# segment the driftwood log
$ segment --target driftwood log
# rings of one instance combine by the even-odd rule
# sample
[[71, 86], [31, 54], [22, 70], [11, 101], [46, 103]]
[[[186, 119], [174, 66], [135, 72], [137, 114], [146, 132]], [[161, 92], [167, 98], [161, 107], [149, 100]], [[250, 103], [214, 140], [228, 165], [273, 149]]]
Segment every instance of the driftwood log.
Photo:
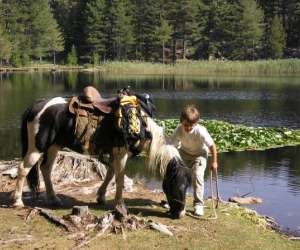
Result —
[[[51, 178], [53, 183], [56, 187], [56, 191], [67, 192], [69, 190], [65, 188], [65, 185], [84, 183], [95, 180], [97, 180], [97, 185], [92, 187], [88, 187], [82, 190], [82, 192], [91, 193], [97, 189], [101, 183], [99, 180], [102, 181], [104, 180], [106, 173], [106, 166], [97, 160], [97, 158], [95, 157], [79, 154], [73, 151], [60, 151], [56, 159], [56, 162], [53, 169]], [[17, 178], [17, 169], [20, 163], [20, 159], [15, 159], [8, 161], [0, 161], [0, 175], [1, 179], [5, 179], [10, 180]], [[125, 175], [124, 190], [131, 192], [133, 188], [133, 181]], [[115, 191], [115, 180], [113, 179], [110, 184], [107, 190], [109, 192]], [[7, 181], [2, 180], [1, 183], [1, 189], [4, 191]], [[44, 186], [43, 178], [40, 173], [40, 186], [43, 190]], [[63, 186], [64, 187], [60, 190], [59, 186]], [[71, 193], [73, 187], [72, 186], [70, 191]]]
[[264, 201], [261, 198], [257, 197], [239, 197], [233, 196], [235, 197], [231, 197], [227, 200], [229, 200], [229, 202], [233, 202], [238, 204], [241, 205], [249, 205], [260, 204]]

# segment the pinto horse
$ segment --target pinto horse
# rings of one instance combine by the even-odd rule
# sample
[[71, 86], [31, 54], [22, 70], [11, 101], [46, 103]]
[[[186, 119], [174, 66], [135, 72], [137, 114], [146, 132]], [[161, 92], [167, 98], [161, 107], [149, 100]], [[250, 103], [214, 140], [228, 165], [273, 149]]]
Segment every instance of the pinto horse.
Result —
[[[58, 151], [63, 148], [66, 147], [79, 151], [74, 145], [76, 140], [74, 133], [76, 122], [76, 115], [69, 112], [68, 106], [70, 101], [70, 97], [56, 97], [51, 99], [36, 102], [24, 112], [22, 119], [21, 131], [22, 151], [22, 160], [18, 168], [18, 173], [15, 191], [12, 196], [14, 206], [19, 207], [24, 206], [22, 199], [22, 193], [23, 187], [26, 177], [30, 188], [35, 192], [38, 182], [37, 167], [40, 163], [40, 168], [45, 184], [47, 199], [49, 204], [58, 206], [62, 205], [61, 201], [57, 196], [54, 190], [51, 180], [51, 173]], [[100, 127], [96, 129], [95, 137], [97, 142], [97, 152], [100, 152], [104, 148], [110, 155], [106, 177], [97, 192], [97, 203], [105, 203], [106, 188], [115, 174], [116, 188], [114, 206], [123, 205], [123, 201], [122, 194], [124, 182], [124, 172], [127, 161], [133, 154], [124, 140], [123, 132], [119, 130], [115, 127], [115, 118], [114, 111], [116, 107], [116, 102], [108, 102], [112, 112], [105, 114]], [[177, 149], [166, 144], [163, 129], [153, 119], [151, 115], [146, 115], [145, 130], [151, 134], [151, 137], [141, 139], [138, 143], [139, 150], [146, 152], [146, 166], [152, 170], [158, 169], [163, 175], [169, 163], [174, 157], [180, 158]], [[172, 210], [176, 217], [184, 208], [180, 207]], [[182, 190], [176, 183], [172, 184], [175, 191]], [[152, 112], [148, 110], [147, 114], [152, 114]], [[186, 202], [182, 199], [181, 203]]]

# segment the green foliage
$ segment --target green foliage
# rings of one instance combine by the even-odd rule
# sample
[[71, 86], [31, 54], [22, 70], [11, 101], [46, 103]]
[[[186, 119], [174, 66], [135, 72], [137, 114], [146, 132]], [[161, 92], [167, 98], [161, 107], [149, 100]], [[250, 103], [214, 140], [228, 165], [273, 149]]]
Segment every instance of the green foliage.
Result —
[[[86, 34], [87, 40], [86, 40], [89, 56], [93, 57], [96, 55], [99, 57], [104, 58], [105, 52], [105, 34], [104, 36], [105, 28], [105, 15], [104, 17], [105, 9], [105, 1], [103, 0], [93, 0], [88, 3], [86, 7], [85, 13], [86, 17]], [[92, 58], [94, 63], [95, 65], [95, 62], [94, 58]]]
[[171, 39], [172, 29], [171, 27], [165, 19], [161, 17], [160, 20], [160, 25], [156, 27], [155, 33], [159, 44], [162, 46], [162, 63], [165, 63], [165, 46], [167, 42]]
[[271, 48], [271, 54], [273, 58], [282, 58], [286, 42], [286, 36], [282, 22], [282, 21], [277, 15], [273, 18], [271, 26], [270, 42]]
[[12, 48], [11, 42], [9, 41], [7, 33], [4, 30], [0, 22], [0, 65], [2, 64], [2, 60], [8, 61], [11, 56]]
[[133, 32], [133, 28], [132, 19], [130, 11], [128, 7], [129, 1], [127, 0], [121, 0], [112, 3], [110, 11], [112, 15], [110, 25], [112, 33], [111, 34], [111, 39], [112, 45], [115, 51], [116, 52], [110, 52], [112, 56], [119, 60], [127, 59], [128, 55], [132, 46], [134, 41]]
[[[55, 64], [57, 52], [64, 51], [63, 57], [69, 54], [74, 44], [81, 63], [93, 63], [95, 54], [99, 55], [99, 61], [114, 60], [138, 60], [171, 62], [180, 59], [206, 59], [251, 60], [263, 58], [281, 58], [285, 56], [300, 56], [300, 4], [298, 0], [283, 1], [253, 0], [123, 0], [116, 1], [106, 0], [0, 0], [0, 17], [3, 35], [0, 42], [2, 59], [8, 61], [15, 50], [24, 51], [33, 59], [52, 56]], [[60, 59], [63, 53], [59, 53]]]
[[70, 65], [77, 65], [78, 63], [78, 59], [76, 50], [74, 45], [73, 45], [70, 53], [68, 54], [67, 59], [67, 64]]
[[21, 64], [21, 57], [19, 51], [20, 50], [14, 50], [12, 54], [11, 60], [11, 64], [16, 67], [17, 67], [21, 66], [22, 62]]
[[264, 15], [263, 10], [257, 5], [256, 0], [240, 0], [243, 7], [243, 13], [241, 23], [241, 33], [240, 42], [242, 46], [238, 50], [236, 57], [239, 59], [257, 59], [259, 55], [262, 48], [262, 41], [264, 29], [264, 22], [263, 24]]
[[160, 24], [161, 8], [160, 1], [154, 0], [134, 0], [134, 16], [133, 18], [135, 26], [134, 25], [135, 41], [135, 56], [137, 60], [145, 60], [150, 61], [157, 60], [160, 56], [158, 51], [160, 48], [157, 43], [156, 31]]
[[21, 57], [21, 62], [22, 66], [26, 66], [30, 64], [30, 58], [28, 54], [27, 53], [23, 53]]
[[[259, 150], [274, 147], [278, 147], [288, 145], [300, 145], [300, 130], [291, 130], [283, 128], [266, 128], [256, 127], [258, 128], [243, 126], [245, 125], [234, 125], [226, 122], [211, 120], [207, 120], [199, 122], [206, 127], [213, 138], [217, 146], [219, 152], [229, 151], [252, 150]], [[166, 119], [168, 120], [158, 121], [160, 124], [164, 126], [166, 134], [170, 135], [179, 123], [179, 119]]]

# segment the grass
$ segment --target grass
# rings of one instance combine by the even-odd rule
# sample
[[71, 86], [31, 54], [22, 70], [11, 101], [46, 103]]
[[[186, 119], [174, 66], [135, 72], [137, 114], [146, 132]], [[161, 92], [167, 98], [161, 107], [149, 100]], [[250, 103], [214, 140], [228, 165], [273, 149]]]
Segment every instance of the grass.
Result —
[[[248, 127], [243, 125], [235, 124], [231, 124], [226, 122], [213, 120], [204, 120], [199, 123], [206, 127], [213, 138], [217, 146], [219, 152], [233, 151], [256, 150], [264, 150], [270, 148], [280, 147], [284, 146], [299, 145], [300, 143], [300, 130], [294, 130], [283, 128], [276, 128]], [[157, 120], [160, 125], [164, 126], [166, 134], [169, 136], [179, 123], [179, 119], [168, 119], [161, 121]]]
[[[197, 219], [187, 216], [179, 220], [172, 220], [166, 217], [164, 208], [144, 202], [149, 196], [149, 189], [146, 193], [142, 192], [143, 198], [137, 199], [127, 198], [125, 201], [128, 206], [129, 212], [145, 218], [160, 222], [168, 226], [175, 236], [173, 237], [166, 236], [154, 231], [147, 229], [125, 233], [126, 237], [121, 235], [109, 234], [105, 234], [90, 244], [84, 249], [197, 249], [281, 249], [300, 249], [300, 242], [288, 240], [287, 236], [282, 235], [272, 230], [266, 228], [262, 219], [253, 214], [246, 211], [246, 210], [222, 204], [217, 211], [218, 215], [218, 220], [209, 220]], [[76, 242], [72, 239], [68, 239], [68, 234], [62, 229], [50, 223], [44, 218], [40, 216], [36, 216], [30, 221], [26, 223], [24, 217], [28, 211], [25, 209], [19, 210], [8, 208], [0, 208], [0, 240], [5, 240], [24, 237], [26, 235], [31, 235], [33, 240], [17, 243], [7, 244], [0, 247], [2, 249], [72, 249]], [[70, 213], [70, 209], [59, 209], [54, 211], [57, 215], [61, 215]], [[92, 213], [99, 214], [106, 212], [107, 208], [100, 208], [91, 209]], [[206, 202], [207, 206], [205, 209], [205, 219], [212, 213], [209, 202]], [[192, 200], [190, 196], [188, 199], [188, 209], [191, 209]], [[156, 198], [162, 198], [162, 194], [158, 194]], [[141, 191], [139, 194], [130, 194], [136, 196], [141, 195]]]
[[37, 64], [26, 67], [20, 67], [16, 68], [12, 67], [0, 67], [0, 71], [9, 71], [22, 70], [26, 71], [35, 70], [51, 70], [54, 68], [57, 70], [70, 70], [74, 69], [86, 71], [98, 71], [110, 74], [122, 74], [129, 75], [127, 74], [140, 75], [160, 75], [164, 74], [175, 75], [224, 75], [245, 76], [274, 75], [300, 75], [300, 59], [280, 59], [278, 60], [268, 60], [246, 61], [209, 61], [205, 60], [191, 61], [187, 60], [183, 61], [178, 61], [175, 65], [169, 64], [154, 63], [141, 61], [116, 61], [106, 62], [100, 65], [96, 66], [91, 65], [75, 66], [44, 64]]
[[106, 73], [117, 74], [140, 74], [144, 75], [151, 74], [193, 75], [241, 75], [239, 76], [248, 75], [293, 75], [300, 74], [300, 59], [282, 59], [280, 60], [269, 60], [247, 61], [209, 61], [205, 60], [193, 61], [185, 61], [179, 62], [174, 65], [166, 65], [159, 63], [141, 62], [137, 61], [133, 62], [109, 62], [95, 68]]

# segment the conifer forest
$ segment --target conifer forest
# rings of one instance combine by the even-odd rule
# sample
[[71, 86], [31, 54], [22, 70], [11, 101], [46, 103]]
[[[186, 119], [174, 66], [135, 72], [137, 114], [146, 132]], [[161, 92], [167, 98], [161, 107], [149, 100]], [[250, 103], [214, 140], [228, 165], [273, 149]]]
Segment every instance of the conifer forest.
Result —
[[48, 61], [56, 63], [76, 64], [81, 63], [92, 63], [96, 64], [107, 61], [123, 61], [132, 60], [169, 63], [184, 59], [199, 60], [246, 60], [269, 59], [300, 57], [300, 0], [152, 0], [0, 0], [0, 65], [25, 65], [32, 61]]

